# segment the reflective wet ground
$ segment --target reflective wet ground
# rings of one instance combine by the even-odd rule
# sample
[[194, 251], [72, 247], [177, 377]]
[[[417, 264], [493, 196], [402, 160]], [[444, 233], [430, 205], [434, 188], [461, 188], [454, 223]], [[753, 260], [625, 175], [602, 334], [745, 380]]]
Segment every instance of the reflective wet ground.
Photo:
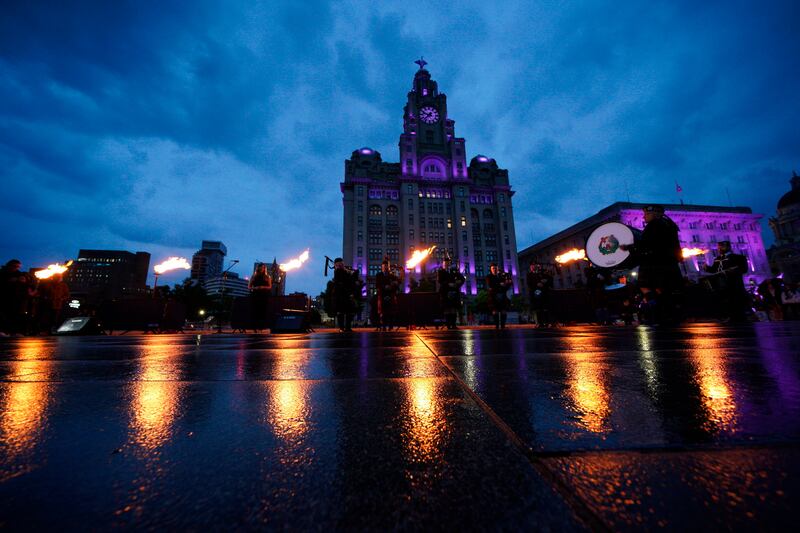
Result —
[[705, 324], [676, 329], [575, 327], [549, 331], [532, 329], [436, 331], [271, 336], [181, 335], [0, 340], [0, 527], [11, 529], [203, 528], [382, 529], [500, 528], [505, 529], [786, 529], [800, 492], [800, 324], [787, 322], [736, 327]]

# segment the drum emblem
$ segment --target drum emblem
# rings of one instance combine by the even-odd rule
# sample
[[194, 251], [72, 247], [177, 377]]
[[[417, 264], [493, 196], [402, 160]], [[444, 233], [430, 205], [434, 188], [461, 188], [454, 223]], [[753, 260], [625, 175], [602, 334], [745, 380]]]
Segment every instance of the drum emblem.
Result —
[[617, 238], [612, 234], [610, 235], [601, 237], [599, 242], [598, 249], [602, 255], [607, 255], [614, 254], [619, 248], [619, 242]]

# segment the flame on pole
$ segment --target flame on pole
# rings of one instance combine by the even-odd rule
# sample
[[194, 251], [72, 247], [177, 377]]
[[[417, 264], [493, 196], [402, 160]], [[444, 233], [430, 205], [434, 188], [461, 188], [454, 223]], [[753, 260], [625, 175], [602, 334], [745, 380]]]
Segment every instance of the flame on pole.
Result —
[[708, 250], [697, 248], [682, 248], [682, 256], [684, 259], [708, 253]]
[[307, 249], [297, 257], [290, 260], [288, 262], [279, 264], [279, 268], [284, 272], [287, 272], [298, 268], [304, 264], [309, 258], [311, 250]]
[[34, 274], [36, 278], [41, 280], [48, 279], [57, 274], [62, 274], [67, 271], [73, 262], [72, 260], [71, 260], [62, 265], [58, 263], [48, 265], [47, 268], [36, 272]]
[[186, 270], [191, 269], [191, 266], [187, 260], [187, 259], [179, 257], [171, 257], [163, 262], [154, 266], [154, 270], [155, 274], [160, 275], [173, 270], [180, 269], [184, 269]]
[[430, 255], [436, 247], [436, 244], [424, 250], [415, 250], [412, 255], [412, 256], [406, 263], [406, 269], [413, 269], [429, 257]]
[[564, 264], [569, 263], [573, 261], [586, 259], [586, 253], [584, 249], [573, 249], [555, 257], [555, 262], [560, 264]]

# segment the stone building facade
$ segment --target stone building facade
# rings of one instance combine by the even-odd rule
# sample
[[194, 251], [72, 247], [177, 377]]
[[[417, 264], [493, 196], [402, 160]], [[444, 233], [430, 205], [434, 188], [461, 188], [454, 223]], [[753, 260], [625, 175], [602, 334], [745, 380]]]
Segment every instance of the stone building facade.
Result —
[[794, 171], [791, 180], [791, 190], [782, 196], [778, 202], [776, 216], [769, 219], [770, 226], [775, 236], [775, 243], [769, 250], [770, 261], [774, 268], [782, 272], [788, 281], [800, 282], [800, 177]]
[[370, 291], [374, 289], [374, 276], [379, 271], [382, 258], [387, 255], [392, 263], [403, 265], [415, 251], [437, 245], [434, 255], [406, 278], [406, 291], [412, 276], [418, 281], [425, 276], [431, 277], [446, 250], [468, 279], [463, 289], [468, 294], [476, 294], [483, 286], [489, 263], [495, 262], [513, 277], [515, 294], [519, 289], [519, 284], [512, 198], [514, 194], [509, 183], [508, 171], [499, 167], [494, 159], [479, 154], [468, 161], [465, 140], [455, 135], [455, 122], [448, 114], [446, 95], [440, 91], [421, 59], [403, 111], [403, 131], [398, 141], [400, 163], [384, 162], [380, 153], [367, 147], [355, 150], [345, 162], [344, 180], [341, 184], [344, 213], [343, 257], [347, 263], [360, 271]]

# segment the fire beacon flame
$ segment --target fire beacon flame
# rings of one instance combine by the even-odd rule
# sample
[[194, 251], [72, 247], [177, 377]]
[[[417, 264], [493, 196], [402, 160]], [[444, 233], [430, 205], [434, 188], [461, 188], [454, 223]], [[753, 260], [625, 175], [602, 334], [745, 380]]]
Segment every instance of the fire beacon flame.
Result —
[[684, 259], [695, 256], [707, 254], [708, 250], [697, 248], [682, 248], [682, 256]]
[[555, 261], [560, 264], [564, 264], [569, 263], [573, 261], [586, 259], [586, 253], [584, 249], [573, 249], [555, 257]]
[[170, 257], [165, 261], [159, 264], [154, 266], [154, 270], [156, 274], [160, 275], [173, 270], [180, 269], [184, 269], [186, 270], [191, 269], [191, 266], [187, 260], [188, 259], [177, 257]]
[[289, 261], [285, 263], [280, 263], [279, 267], [283, 272], [287, 272], [298, 268], [309, 259], [310, 253], [308, 248], [296, 258], [294, 258]]
[[67, 271], [73, 262], [71, 259], [70, 261], [63, 265], [57, 263], [48, 265], [47, 268], [36, 272], [34, 274], [37, 279], [48, 279], [57, 274], [62, 274]]
[[412, 256], [406, 263], [406, 269], [413, 269], [429, 257], [436, 247], [436, 244], [424, 250], [415, 250], [412, 255]]

